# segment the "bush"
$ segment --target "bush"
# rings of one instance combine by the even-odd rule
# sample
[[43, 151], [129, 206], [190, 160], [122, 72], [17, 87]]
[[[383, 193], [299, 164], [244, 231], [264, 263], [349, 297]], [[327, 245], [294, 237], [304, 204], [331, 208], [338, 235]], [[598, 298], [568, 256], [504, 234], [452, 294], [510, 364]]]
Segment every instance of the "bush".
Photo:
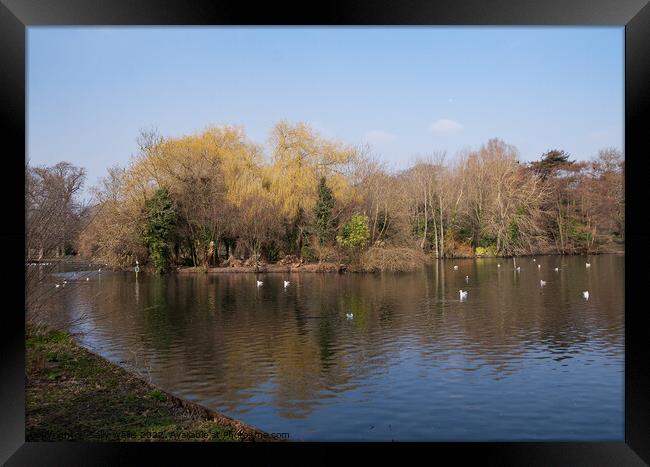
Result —
[[361, 261], [361, 267], [363, 271], [372, 272], [386, 271], [395, 272], [406, 272], [415, 270], [425, 265], [428, 261], [428, 257], [419, 249], [392, 247], [381, 248], [379, 247], [372, 247], [363, 254]]
[[304, 243], [301, 249], [301, 256], [304, 261], [309, 262], [314, 262], [319, 260], [318, 256], [313, 250], [310, 245]]
[[475, 250], [475, 255], [478, 257], [495, 257], [497, 256], [497, 252], [496, 245], [490, 245], [486, 247], [477, 246]]

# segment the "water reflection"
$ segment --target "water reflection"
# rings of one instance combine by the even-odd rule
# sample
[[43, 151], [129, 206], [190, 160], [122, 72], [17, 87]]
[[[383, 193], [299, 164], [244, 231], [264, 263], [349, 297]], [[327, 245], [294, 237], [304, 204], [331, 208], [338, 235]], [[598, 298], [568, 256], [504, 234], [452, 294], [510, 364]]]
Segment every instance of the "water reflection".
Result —
[[[290, 288], [283, 288], [284, 274], [259, 275], [264, 285], [258, 288], [254, 274], [217, 275], [191, 274], [162, 277], [145, 274], [103, 272], [57, 295], [57, 312], [70, 318], [85, 312], [89, 318], [73, 330], [82, 332], [81, 341], [114, 361], [138, 366], [163, 388], [270, 431], [291, 433], [293, 439], [401, 439], [408, 440], [623, 439], [623, 257], [610, 255], [592, 258], [589, 270], [581, 257], [518, 258], [519, 273], [506, 259], [440, 261], [419, 273], [363, 275], [292, 274]], [[459, 289], [468, 290], [468, 299], [461, 302], [457, 294]], [[590, 301], [582, 299], [582, 290], [590, 290]], [[345, 319], [346, 312], [353, 312], [353, 320]]]

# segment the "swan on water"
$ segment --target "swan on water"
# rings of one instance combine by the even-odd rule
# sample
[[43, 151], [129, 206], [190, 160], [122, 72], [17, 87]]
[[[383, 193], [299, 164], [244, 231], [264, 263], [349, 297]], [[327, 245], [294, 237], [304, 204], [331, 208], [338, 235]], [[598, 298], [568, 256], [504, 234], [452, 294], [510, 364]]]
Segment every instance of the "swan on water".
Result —
[[459, 290], [460, 300], [466, 299], [467, 297], [468, 291]]
[[284, 282], [284, 286], [285, 288], [289, 286], [290, 285], [290, 281], [285, 280]]
[[257, 287], [259, 287], [263, 285], [263, 281], [256, 280], [258, 281], [256, 281]]
[[465, 278], [466, 282], [467, 284], [469, 281], [469, 277], [467, 274]]
[[540, 286], [542, 287], [546, 285], [546, 281], [542, 280], [540, 280]]
[[538, 266], [538, 269], [541, 269], [541, 265], [538, 264], [537, 268]]
[[454, 267], [454, 270], [458, 270], [458, 266], [456, 264]]
[[554, 269], [555, 272], [558, 272], [559, 270], [558, 266], [557, 268], [556, 266]]
[[589, 292], [587, 291], [583, 291], [583, 293], [582, 293], [584, 298], [587, 300], [589, 299]]
[[587, 269], [588, 268], [592, 265], [589, 263], [585, 263]]

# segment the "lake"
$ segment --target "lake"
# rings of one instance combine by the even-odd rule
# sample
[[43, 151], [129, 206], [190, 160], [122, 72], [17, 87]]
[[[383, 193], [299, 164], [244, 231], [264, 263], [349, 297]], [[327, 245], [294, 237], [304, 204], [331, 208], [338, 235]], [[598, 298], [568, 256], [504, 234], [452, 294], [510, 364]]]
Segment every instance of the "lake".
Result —
[[[396, 274], [178, 274], [161, 277], [150, 274], [74, 271], [59, 273], [48, 278], [47, 288], [66, 277], [68, 284], [54, 292], [53, 307], [58, 317], [86, 318], [71, 328], [81, 343], [114, 362], [133, 368], [161, 388], [269, 432], [289, 433], [289, 440], [466, 441], [560, 440], [624, 440], [624, 255], [517, 258], [518, 273], [511, 259], [440, 260], [419, 272]], [[459, 289], [468, 291], [466, 300], [459, 300]]]

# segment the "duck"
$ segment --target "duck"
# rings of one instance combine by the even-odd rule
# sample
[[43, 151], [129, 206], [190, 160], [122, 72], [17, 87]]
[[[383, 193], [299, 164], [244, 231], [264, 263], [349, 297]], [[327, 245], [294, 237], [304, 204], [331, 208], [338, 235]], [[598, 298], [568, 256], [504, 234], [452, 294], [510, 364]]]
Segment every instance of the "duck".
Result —
[[290, 285], [290, 281], [285, 280], [284, 283], [284, 288], [286, 288]]
[[353, 313], [348, 312], [347, 314], [346, 312], [346, 318], [349, 319], [353, 319]]
[[546, 281], [542, 280], [540, 280], [540, 286], [542, 287], [546, 285]]
[[459, 290], [460, 301], [466, 298], [467, 298], [468, 291]]
[[583, 291], [582, 293], [584, 298], [587, 300], [589, 299], [589, 292], [587, 291]]
[[257, 287], [259, 287], [263, 285], [263, 281], [256, 280], [258, 281], [256, 281]]

